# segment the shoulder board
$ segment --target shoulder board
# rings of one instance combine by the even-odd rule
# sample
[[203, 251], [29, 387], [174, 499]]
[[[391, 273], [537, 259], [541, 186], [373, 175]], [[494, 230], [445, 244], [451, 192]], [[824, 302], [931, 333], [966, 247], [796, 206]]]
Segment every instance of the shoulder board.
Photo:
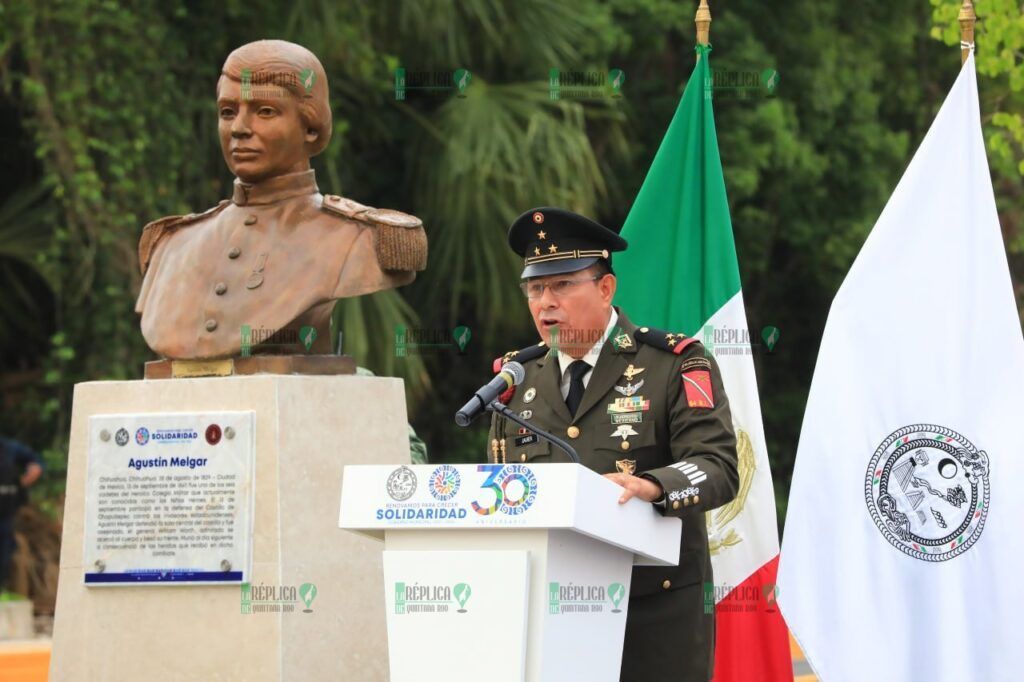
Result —
[[149, 223], [144, 227], [140, 240], [138, 250], [140, 270], [142, 274], [146, 272], [154, 249], [159, 241], [164, 237], [183, 227], [193, 224], [209, 216], [215, 215], [229, 204], [230, 200], [223, 200], [215, 206], [200, 213], [193, 213], [182, 216], [168, 216]]
[[329, 213], [336, 214], [364, 224], [375, 229], [375, 245], [381, 267], [386, 270], [415, 271], [424, 270], [426, 266], [427, 241], [421, 220], [415, 216], [394, 210], [374, 208], [337, 195], [325, 195], [322, 204], [322, 209]]
[[495, 373], [499, 372], [504, 364], [511, 361], [522, 363], [541, 357], [548, 352], [548, 348], [545, 342], [541, 342], [517, 351], [509, 351], [502, 356], [495, 359], [492, 364], [492, 369]]
[[681, 333], [673, 333], [649, 327], [640, 327], [633, 336], [640, 342], [678, 355], [682, 354], [684, 350], [694, 345], [701, 345], [696, 337], [689, 337]]

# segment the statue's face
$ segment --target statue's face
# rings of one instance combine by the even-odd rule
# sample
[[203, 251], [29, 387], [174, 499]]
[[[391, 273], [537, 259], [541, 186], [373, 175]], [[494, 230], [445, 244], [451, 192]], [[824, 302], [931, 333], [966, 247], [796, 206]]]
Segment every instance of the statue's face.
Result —
[[297, 99], [287, 90], [277, 85], [261, 85], [256, 93], [260, 98], [241, 99], [241, 83], [222, 76], [218, 84], [219, 136], [223, 155], [230, 170], [243, 182], [254, 183], [280, 175], [309, 169], [308, 144], [316, 140], [317, 132], [306, 128], [300, 115]]

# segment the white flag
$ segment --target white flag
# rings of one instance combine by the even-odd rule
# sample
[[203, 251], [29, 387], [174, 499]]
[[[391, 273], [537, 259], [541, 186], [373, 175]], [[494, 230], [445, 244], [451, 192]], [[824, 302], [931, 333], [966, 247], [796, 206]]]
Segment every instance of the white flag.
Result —
[[905, 681], [995, 682], [1024, 679], [1024, 640], [1021, 635], [1024, 593], [1024, 339], [1013, 295], [981, 131], [974, 59], [971, 55], [836, 296], [825, 329], [802, 428], [781, 551], [778, 602], [789, 625], [822, 682]]

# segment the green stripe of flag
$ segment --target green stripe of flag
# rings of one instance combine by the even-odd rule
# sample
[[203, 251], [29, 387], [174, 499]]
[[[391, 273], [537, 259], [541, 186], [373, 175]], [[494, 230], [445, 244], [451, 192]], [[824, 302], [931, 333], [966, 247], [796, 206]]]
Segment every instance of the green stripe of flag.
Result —
[[629, 249], [613, 258], [616, 272], [620, 277], [616, 300], [637, 324], [647, 324], [690, 335], [696, 334], [712, 315], [740, 290], [740, 279], [711, 100], [711, 74], [707, 46], [697, 46], [698, 60], [678, 107], [624, 225], [622, 234], [629, 242]]

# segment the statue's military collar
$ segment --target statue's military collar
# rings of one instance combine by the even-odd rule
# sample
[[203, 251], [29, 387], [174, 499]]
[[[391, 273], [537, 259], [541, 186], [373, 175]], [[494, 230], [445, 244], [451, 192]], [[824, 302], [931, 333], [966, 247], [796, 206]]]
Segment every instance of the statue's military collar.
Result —
[[298, 196], [312, 194], [319, 191], [315, 178], [315, 171], [312, 169], [275, 177], [259, 183], [252, 184], [243, 182], [236, 178], [234, 184], [232, 202], [238, 206], [268, 204]]

